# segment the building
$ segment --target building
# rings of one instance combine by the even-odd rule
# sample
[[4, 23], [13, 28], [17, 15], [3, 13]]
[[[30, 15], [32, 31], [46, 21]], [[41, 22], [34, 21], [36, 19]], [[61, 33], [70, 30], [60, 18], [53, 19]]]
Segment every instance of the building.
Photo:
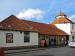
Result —
[[55, 45], [64, 45], [66, 40], [67, 42], [69, 39], [69, 35], [71, 38], [71, 31], [72, 29], [70, 28], [74, 26], [72, 26], [73, 22], [67, 18], [67, 17], [64, 13], [60, 12], [56, 17], [56, 18], [52, 23], [48, 24], [36, 22], [29, 21], [20, 19], [19, 20], [16, 16], [12, 15], [7, 18], [1, 22], [0, 23], [0, 47], [8, 48], [13, 47], [11, 48], [16, 47], [38, 47], [40, 44], [41, 40], [44, 40], [42, 39], [46, 40], [46, 42], [47, 46], [51, 46], [52, 44]]
[[59, 12], [56, 17], [56, 19], [51, 23], [54, 25], [58, 28], [65, 32], [69, 35], [67, 39], [69, 42], [73, 40], [75, 40], [75, 30], [74, 32], [75, 28], [75, 23], [69, 19], [68, 20], [67, 14], [66, 16], [63, 12]]

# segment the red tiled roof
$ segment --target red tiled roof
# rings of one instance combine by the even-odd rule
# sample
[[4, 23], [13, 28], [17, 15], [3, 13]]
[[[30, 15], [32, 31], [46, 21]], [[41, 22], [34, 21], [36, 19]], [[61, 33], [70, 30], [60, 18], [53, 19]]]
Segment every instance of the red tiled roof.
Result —
[[10, 16], [1, 22], [0, 26], [3, 26], [1, 27], [0, 28], [0, 29], [4, 29], [15, 30], [28, 31], [38, 31], [35, 29], [33, 29], [33, 27], [26, 24], [21, 20], [16, 17], [17, 16], [12, 15]]
[[35, 22], [24, 20], [23, 19], [24, 22], [32, 26], [37, 29], [39, 29], [37, 30], [41, 33], [39, 34], [43, 34], [54, 35], [67, 35], [67, 34], [59, 29], [55, 26], [51, 24], [47, 24]]
[[11, 16], [7, 18], [3, 21], [2, 21], [0, 25], [0, 29], [5, 29], [14, 30], [27, 31], [35, 31], [40, 33], [41, 34], [54, 35], [69, 35], [67, 34], [56, 27], [54, 25], [50, 24], [41, 23], [29, 21], [25, 20], [21, 20], [16, 17], [12, 15]]
[[74, 23], [72, 21], [67, 18], [59, 17], [61, 18], [56, 18], [52, 23], [52, 24], [56, 24], [65, 23]]
[[69, 19], [67, 17], [63, 12], [59, 12], [61, 13], [58, 13], [56, 18], [52, 23], [52, 24], [56, 24], [65, 23], [75, 23], [73, 22]]

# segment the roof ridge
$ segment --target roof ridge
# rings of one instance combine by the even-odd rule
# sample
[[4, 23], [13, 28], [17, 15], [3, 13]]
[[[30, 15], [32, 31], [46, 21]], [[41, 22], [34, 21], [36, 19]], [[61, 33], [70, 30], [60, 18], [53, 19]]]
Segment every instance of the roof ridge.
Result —
[[7, 20], [9, 19], [7, 18], [12, 19], [11, 17], [14, 17], [19, 20], [15, 15], [11, 15], [5, 18], [5, 19], [0, 22], [1, 23]]
[[46, 23], [38, 22], [26, 20], [22, 19], [24, 21], [32, 22], [35, 23], [42, 24], [46, 24], [49, 25]]
[[73, 23], [75, 23], [73, 21], [66, 17], [66, 19], [67, 19]]

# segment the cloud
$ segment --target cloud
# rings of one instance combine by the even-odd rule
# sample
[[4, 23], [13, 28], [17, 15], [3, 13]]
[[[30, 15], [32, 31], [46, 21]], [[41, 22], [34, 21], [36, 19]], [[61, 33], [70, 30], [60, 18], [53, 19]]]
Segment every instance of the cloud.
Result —
[[34, 18], [37, 20], [39, 20], [43, 17], [44, 11], [38, 8], [36, 9], [29, 8], [24, 10], [18, 14], [17, 15], [18, 19], [19, 18], [30, 20]]
[[75, 14], [74, 14], [68, 18], [72, 19], [71, 20], [75, 22]]

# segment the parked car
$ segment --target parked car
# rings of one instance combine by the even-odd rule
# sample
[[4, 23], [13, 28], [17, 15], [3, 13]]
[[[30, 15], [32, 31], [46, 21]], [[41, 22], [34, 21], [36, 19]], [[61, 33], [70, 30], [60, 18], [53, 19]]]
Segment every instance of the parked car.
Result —
[[69, 47], [75, 47], [75, 39], [74, 41], [70, 41], [68, 44]]

